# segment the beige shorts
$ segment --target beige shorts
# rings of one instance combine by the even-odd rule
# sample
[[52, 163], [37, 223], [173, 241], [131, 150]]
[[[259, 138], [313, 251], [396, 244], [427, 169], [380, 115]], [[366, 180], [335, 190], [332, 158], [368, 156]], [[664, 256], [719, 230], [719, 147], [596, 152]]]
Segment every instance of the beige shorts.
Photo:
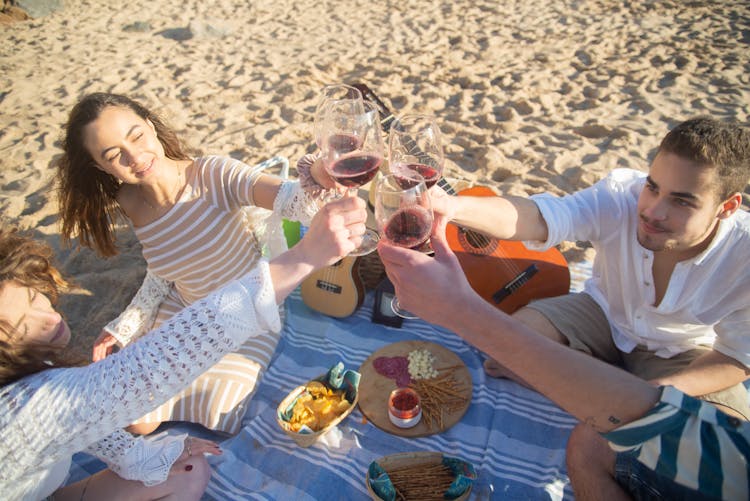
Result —
[[[570, 347], [622, 368], [646, 380], [666, 376], [681, 371], [696, 358], [712, 350], [712, 347], [700, 347], [679, 354], [667, 359], [657, 356], [643, 346], [638, 346], [630, 353], [621, 352], [614, 343], [610, 326], [606, 316], [603, 311], [590, 295], [583, 293], [572, 293], [566, 295], [533, 301], [526, 306], [543, 314], [568, 341]], [[726, 406], [750, 419], [750, 406], [748, 402], [748, 391], [742, 383], [727, 389], [698, 397], [709, 402]]]

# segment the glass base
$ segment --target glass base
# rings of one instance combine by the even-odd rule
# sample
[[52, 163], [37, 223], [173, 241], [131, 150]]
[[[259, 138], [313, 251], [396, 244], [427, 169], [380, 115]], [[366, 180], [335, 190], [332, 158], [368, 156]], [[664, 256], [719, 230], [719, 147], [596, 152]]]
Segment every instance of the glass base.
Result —
[[380, 238], [378, 233], [371, 229], [367, 228], [365, 232], [362, 236], [362, 241], [360, 245], [348, 254], [350, 256], [363, 256], [368, 254], [376, 250], [379, 239]]
[[400, 317], [407, 319], [418, 319], [419, 317], [408, 311], [401, 308], [398, 301], [398, 297], [394, 297], [391, 302], [391, 307], [394, 313]]

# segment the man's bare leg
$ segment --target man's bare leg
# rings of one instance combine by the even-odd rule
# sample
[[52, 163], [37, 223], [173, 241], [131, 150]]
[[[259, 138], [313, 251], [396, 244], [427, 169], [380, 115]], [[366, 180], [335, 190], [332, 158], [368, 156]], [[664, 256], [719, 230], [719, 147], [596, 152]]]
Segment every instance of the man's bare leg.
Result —
[[566, 452], [566, 463], [569, 476], [576, 500], [600, 500], [615, 501], [631, 499], [616, 481], [614, 477], [616, 454], [600, 434], [586, 424], [578, 424], [569, 437]]

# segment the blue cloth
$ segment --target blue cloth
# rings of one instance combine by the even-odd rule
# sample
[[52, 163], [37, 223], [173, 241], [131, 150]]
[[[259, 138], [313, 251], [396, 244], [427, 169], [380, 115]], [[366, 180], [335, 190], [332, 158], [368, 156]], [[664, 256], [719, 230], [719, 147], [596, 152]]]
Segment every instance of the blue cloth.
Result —
[[[373, 296], [369, 293], [363, 306], [352, 316], [341, 320], [324, 316], [307, 308], [296, 291], [287, 301], [285, 327], [275, 355], [250, 404], [240, 434], [221, 443], [225, 454], [210, 459], [214, 471], [204, 499], [370, 500], [365, 481], [369, 464], [380, 457], [401, 452], [436, 451], [460, 458], [474, 465], [478, 476], [472, 491], [476, 499], [574, 499], [565, 469], [565, 445], [576, 420], [542, 396], [509, 381], [486, 377], [482, 368], [483, 355], [450, 332], [419, 320], [405, 320], [401, 330], [371, 323]], [[372, 353], [389, 344], [411, 338], [440, 343], [461, 358], [470, 371], [474, 385], [471, 405], [460, 422], [443, 433], [420, 438], [399, 437], [382, 431], [364, 420], [359, 408], [310, 448], [299, 447], [281, 430], [276, 421], [276, 410], [279, 403], [292, 389], [322, 374], [339, 361], [356, 370]]]
[[628, 452], [641, 463], [661, 476], [717, 499], [748, 499], [750, 482], [750, 423], [728, 416], [709, 403], [688, 396], [673, 387], [665, 387], [662, 391], [660, 402], [643, 417], [603, 435], [618, 450]]
[[[578, 421], [542, 396], [507, 380], [486, 377], [482, 367], [485, 356], [450, 332], [420, 320], [405, 320], [401, 330], [371, 323], [373, 295], [368, 294], [362, 307], [352, 316], [345, 319], [331, 319], [304, 306], [297, 289], [286, 301], [286, 319], [282, 336], [269, 368], [249, 406], [239, 434], [222, 442], [223, 455], [208, 458], [214, 470], [203, 500], [327, 500], [370, 501], [365, 480], [370, 462], [388, 455], [403, 452], [434, 451], [457, 457], [474, 465], [477, 475], [473, 485], [471, 499], [573, 500], [573, 495], [565, 467], [565, 449], [569, 433]], [[389, 344], [411, 338], [438, 343], [454, 352], [467, 365], [473, 381], [472, 403], [461, 421], [443, 433], [420, 438], [408, 438], [391, 435], [366, 422], [358, 408], [310, 448], [299, 447], [281, 429], [276, 421], [276, 408], [290, 390], [324, 373], [341, 360], [347, 368], [357, 370], [372, 353]], [[97, 458], [81, 453], [75, 456], [69, 484], [105, 467]], [[196, 425], [178, 423], [160, 426], [172, 433], [186, 432], [204, 438], [220, 441], [223, 437]]]
[[657, 473], [652, 469], [646, 466], [637, 459], [637, 454], [631, 451], [617, 454], [615, 468], [615, 479], [628, 493], [634, 501], [666, 501], [679, 500], [702, 501], [716, 501], [722, 498], [704, 495], [698, 491], [677, 484], [672, 479]]

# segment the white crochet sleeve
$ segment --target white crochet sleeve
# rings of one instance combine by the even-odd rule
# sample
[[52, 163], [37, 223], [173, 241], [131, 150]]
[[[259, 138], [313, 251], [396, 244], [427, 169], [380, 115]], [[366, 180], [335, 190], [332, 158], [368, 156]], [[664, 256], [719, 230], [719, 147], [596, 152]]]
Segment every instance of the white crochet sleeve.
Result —
[[119, 316], [108, 323], [104, 328], [115, 337], [121, 346], [125, 346], [146, 333], [152, 325], [160, 306], [171, 290], [172, 283], [157, 276], [147, 269], [143, 282], [128, 306]]
[[315, 156], [307, 154], [298, 161], [297, 168], [300, 177], [299, 181], [283, 181], [279, 188], [271, 211], [255, 207], [247, 207], [245, 212], [249, 226], [261, 243], [264, 255], [270, 258], [276, 257], [288, 249], [283, 229], [283, 219], [298, 221], [305, 226], [309, 226], [313, 218], [328, 196], [329, 191], [316, 184], [310, 172]]
[[[0, 388], [0, 465], [0, 492], [7, 486], [23, 490], [37, 481], [41, 472], [110, 435], [167, 400], [228, 353], [235, 350], [249, 337], [280, 329], [279, 314], [267, 261], [261, 260], [252, 272], [201, 299], [172, 317], [158, 328], [116, 353], [88, 366], [45, 370]], [[115, 446], [112, 451], [124, 450]]]
[[269, 211], [255, 207], [250, 207], [246, 209], [247, 220], [252, 227], [257, 239], [262, 243], [263, 255], [269, 258], [274, 258], [287, 250], [287, 244], [283, 229], [283, 219], [298, 221], [305, 226], [309, 226], [313, 217], [319, 208], [319, 200], [313, 197], [302, 189], [298, 181], [284, 181], [280, 186], [274, 202], [273, 210]]
[[119, 430], [88, 447], [85, 451], [104, 461], [110, 469], [124, 479], [141, 481], [147, 486], [158, 485], [166, 480], [172, 466], [183, 452], [187, 434], [170, 435], [165, 432], [155, 436], [143, 437], [136, 437], [123, 430]]
[[274, 201], [273, 211], [278, 217], [299, 222], [305, 226], [309, 226], [313, 217], [319, 210], [321, 199], [314, 197], [301, 188], [301, 184], [297, 181], [284, 181], [279, 188], [278, 193]]

